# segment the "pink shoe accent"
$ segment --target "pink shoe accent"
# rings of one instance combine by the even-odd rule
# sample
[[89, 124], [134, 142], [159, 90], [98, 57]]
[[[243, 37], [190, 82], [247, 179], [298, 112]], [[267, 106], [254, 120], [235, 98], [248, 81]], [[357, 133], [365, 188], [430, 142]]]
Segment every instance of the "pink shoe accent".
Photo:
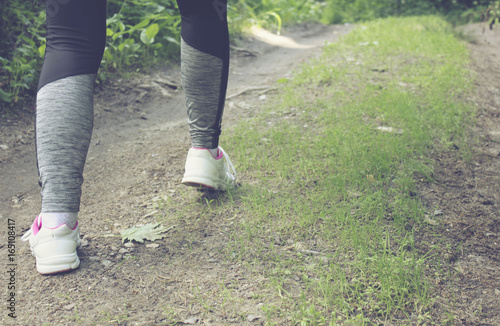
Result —
[[[218, 155], [217, 157], [213, 157], [217, 160], [221, 159], [223, 156], [223, 155], [222, 151], [218, 148], [217, 147], [218, 151]], [[211, 151], [207, 148], [200, 148], [192, 147], [193, 149], [198, 150], [206, 150]]]
[[32, 226], [33, 234], [34, 235], [36, 235], [39, 231], [41, 227], [41, 221], [40, 216], [37, 216], [34, 221]]
[[51, 228], [47, 228], [47, 229], [51, 229], [53, 230], [58, 228], [62, 226], [63, 225], [67, 225], [71, 230], [75, 230], [76, 229], [78, 225], [78, 220], [73, 228], [71, 228], [65, 223], [62, 224], [56, 227]]

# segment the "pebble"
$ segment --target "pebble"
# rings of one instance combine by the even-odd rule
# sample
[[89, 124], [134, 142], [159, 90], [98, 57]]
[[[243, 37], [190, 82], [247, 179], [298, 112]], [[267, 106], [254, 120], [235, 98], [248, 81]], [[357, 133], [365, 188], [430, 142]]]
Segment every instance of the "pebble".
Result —
[[327, 264], [329, 263], [329, 259], [328, 258], [324, 256], [320, 256], [319, 259], [323, 264]]
[[254, 321], [263, 317], [260, 316], [254, 315], [248, 315], [247, 320], [250, 322]]
[[87, 246], [89, 244], [88, 240], [84, 238], [85, 239], [81, 239], [80, 246], [83, 247]]
[[197, 317], [193, 317], [191, 318], [190, 318], [186, 320], [185, 320], [181, 323], [188, 324], [194, 324], [198, 322], [199, 320], [199, 318]]
[[108, 260], [104, 260], [101, 262], [104, 267], [109, 267], [114, 264], [112, 263], [114, 262], [112, 262]]

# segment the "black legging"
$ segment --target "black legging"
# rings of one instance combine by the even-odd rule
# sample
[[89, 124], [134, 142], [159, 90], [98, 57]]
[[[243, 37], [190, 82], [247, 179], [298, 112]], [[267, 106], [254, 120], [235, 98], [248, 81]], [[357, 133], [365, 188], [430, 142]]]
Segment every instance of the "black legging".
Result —
[[[106, 0], [47, 0], [46, 4], [47, 18], [47, 45], [44, 63], [39, 82], [38, 90], [51, 82], [70, 76], [97, 73], [105, 47], [106, 23]], [[224, 66], [228, 67], [229, 55], [229, 42], [226, 13], [227, 0], [177, 0], [181, 15], [182, 23], [182, 36], [185, 42], [194, 48], [205, 53], [218, 57], [224, 62]]]

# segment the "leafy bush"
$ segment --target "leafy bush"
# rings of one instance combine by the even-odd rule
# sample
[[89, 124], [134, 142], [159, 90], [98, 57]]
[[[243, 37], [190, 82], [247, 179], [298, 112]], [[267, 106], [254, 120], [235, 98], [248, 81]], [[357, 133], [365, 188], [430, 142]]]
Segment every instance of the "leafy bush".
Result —
[[45, 31], [44, 25], [45, 19], [45, 13], [38, 10], [38, 6], [33, 3], [22, 1], [1, 2], [0, 7], [0, 61], [1, 65], [0, 74], [0, 104], [5, 103], [17, 104], [22, 101], [22, 95], [36, 84], [37, 78], [37, 72], [40, 68], [41, 64], [41, 56], [39, 48], [45, 41], [44, 35]]
[[[157, 58], [172, 58], [178, 51], [180, 30], [179, 26], [180, 17], [176, 8], [175, 0], [108, 0], [107, 41], [99, 77], [100, 80], [105, 80], [110, 72], [120, 71], [126, 68], [136, 69], [155, 62]], [[16, 1], [2, 2], [0, 4], [1, 29], [0, 34], [0, 103], [3, 109], [11, 107], [21, 106], [24, 99], [34, 94], [45, 51], [45, 18], [44, 3]]]
[[108, 0], [108, 6], [107, 33], [107, 43], [101, 66], [101, 79], [106, 79], [107, 72], [119, 71], [126, 67], [139, 67], [156, 62], [157, 58], [171, 58], [177, 56], [180, 36], [180, 16], [177, 9], [175, 0], [133, 0], [129, 1], [117, 0]]
[[473, 19], [477, 21], [480, 16], [475, 13], [482, 12], [492, 1], [488, 0], [416, 0], [412, 1], [404, 0], [326, 0], [327, 6], [323, 14], [322, 21], [326, 23], [337, 23], [366, 21], [378, 18], [382, 18], [390, 16], [404, 16], [433, 14], [440, 13], [456, 23], [466, 23]]
[[316, 0], [236, 0], [232, 1], [230, 0], [228, 6], [229, 25], [230, 29], [238, 31], [242, 28], [249, 25], [261, 25], [265, 27], [272, 28], [279, 33], [282, 24], [293, 23], [300, 23], [314, 21], [318, 21], [321, 15], [325, 2]]

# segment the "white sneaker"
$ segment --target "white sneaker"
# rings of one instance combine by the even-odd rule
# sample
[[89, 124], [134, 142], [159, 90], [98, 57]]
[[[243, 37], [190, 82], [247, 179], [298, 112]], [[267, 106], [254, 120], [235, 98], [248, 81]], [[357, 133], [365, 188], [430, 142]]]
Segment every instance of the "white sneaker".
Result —
[[80, 246], [80, 238], [78, 221], [73, 229], [70, 228], [65, 224], [53, 229], [43, 227], [41, 219], [39, 215], [34, 221], [31, 228], [22, 238], [23, 241], [29, 241], [31, 250], [36, 259], [36, 265], [37, 269], [40, 274], [51, 274], [68, 271], [72, 269], [76, 269], [79, 266], [80, 262], [75, 249]]
[[191, 148], [188, 153], [185, 166], [185, 173], [181, 183], [190, 186], [197, 187], [202, 189], [219, 190], [223, 191], [235, 185], [236, 177], [236, 172], [234, 167], [228, 156], [223, 149], [219, 146], [219, 156], [215, 158], [208, 149]]

